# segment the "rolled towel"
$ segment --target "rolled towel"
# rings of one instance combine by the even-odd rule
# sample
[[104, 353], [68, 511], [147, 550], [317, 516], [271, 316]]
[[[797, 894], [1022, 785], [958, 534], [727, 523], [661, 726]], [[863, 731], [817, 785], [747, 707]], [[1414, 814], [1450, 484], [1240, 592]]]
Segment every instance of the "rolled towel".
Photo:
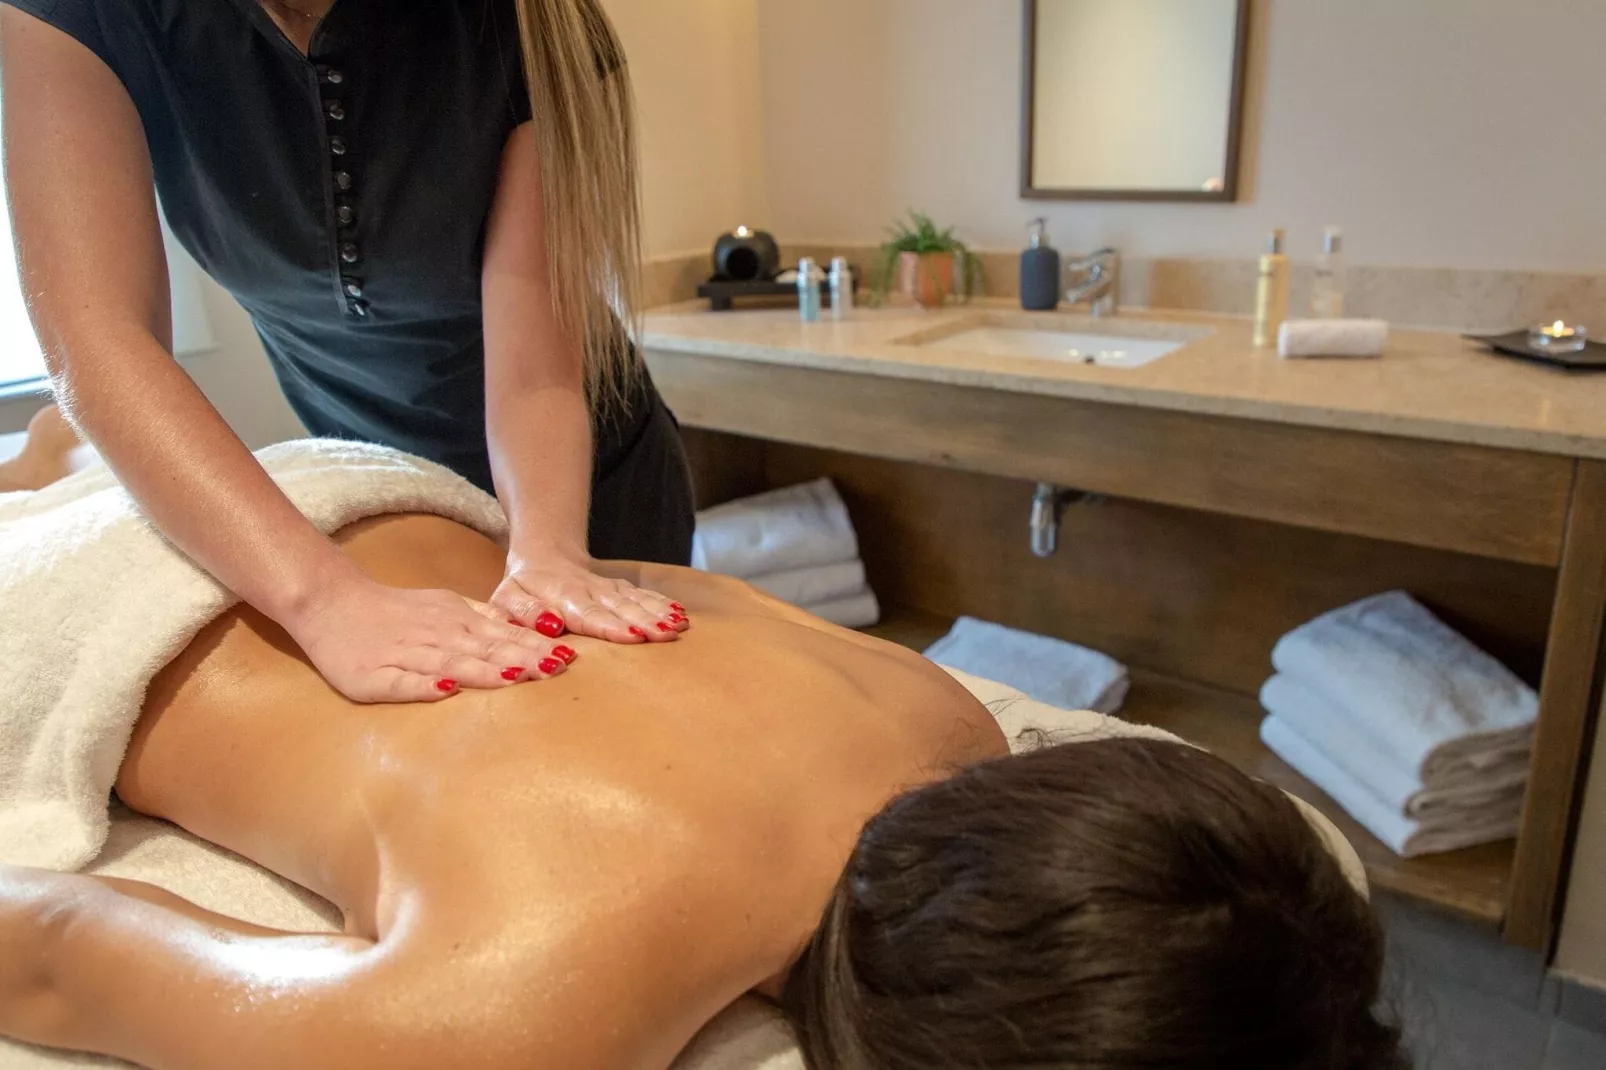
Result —
[[875, 595], [866, 587], [859, 592], [847, 597], [801, 606], [806, 610], [821, 618], [845, 628], [864, 628], [878, 623], [880, 619], [880, 607]]
[[1520, 801], [1527, 781], [1529, 752], [1525, 747], [1512, 752], [1510, 763], [1483, 771], [1462, 763], [1431, 785], [1425, 785], [1415, 772], [1406, 768], [1395, 753], [1382, 746], [1319, 693], [1284, 675], [1275, 675], [1261, 689], [1261, 702], [1267, 711], [1295, 731], [1347, 775], [1371, 792], [1381, 804], [1410, 818], [1426, 819], [1451, 811], [1485, 811], [1489, 806]]
[[942, 665], [1009, 684], [1037, 701], [1062, 708], [1112, 714], [1119, 710], [1129, 688], [1129, 677], [1125, 666], [1105, 654], [1068, 642], [962, 616], [948, 633], [925, 651], [926, 657]]
[[699, 513], [693, 547], [693, 568], [743, 578], [852, 561], [859, 557], [857, 539], [844, 503], [829, 478], [722, 504]]
[[1486, 812], [1454, 813], [1433, 819], [1413, 819], [1385, 805], [1292, 728], [1273, 715], [1261, 724], [1261, 738], [1269, 749], [1334, 800], [1359, 823], [1397, 854], [1407, 858], [1465, 848], [1512, 838], [1517, 834], [1520, 822], [1521, 802], [1491, 806]]
[[1397, 755], [1402, 769], [1429, 785], [1468, 766], [1479, 771], [1510, 767], [1513, 751], [1530, 746], [1539, 696], [1506, 667], [1454, 631], [1403, 591], [1376, 595], [1326, 614], [1286, 634], [1273, 648], [1272, 663], [1280, 671], [1326, 697], [1353, 724], [1367, 733], [1384, 751]]
[[857, 559], [847, 562], [752, 576], [749, 582], [777, 598], [795, 605], [804, 606], [826, 603], [855, 596], [867, 590], [867, 579], [864, 563]]
[[1388, 323], [1374, 319], [1308, 319], [1284, 321], [1279, 331], [1279, 355], [1283, 358], [1342, 357], [1380, 357], [1388, 335]]

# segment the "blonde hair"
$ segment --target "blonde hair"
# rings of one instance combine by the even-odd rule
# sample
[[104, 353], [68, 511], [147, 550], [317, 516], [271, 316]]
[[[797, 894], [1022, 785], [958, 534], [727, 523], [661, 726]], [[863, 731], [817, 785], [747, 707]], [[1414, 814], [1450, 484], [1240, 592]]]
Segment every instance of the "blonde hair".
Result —
[[516, 5], [540, 171], [552, 302], [559, 329], [582, 346], [588, 395], [597, 413], [623, 400], [636, 366], [620, 321], [634, 329], [641, 307], [640, 232], [637, 149], [632, 93], [623, 50], [611, 22], [595, 0], [518, 0]]

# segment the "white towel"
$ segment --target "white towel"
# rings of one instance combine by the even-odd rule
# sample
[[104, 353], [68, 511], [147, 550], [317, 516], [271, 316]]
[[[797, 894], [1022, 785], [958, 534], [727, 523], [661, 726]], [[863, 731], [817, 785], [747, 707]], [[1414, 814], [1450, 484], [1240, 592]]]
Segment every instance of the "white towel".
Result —
[[[66, 871], [78, 869], [95, 857], [106, 838], [109, 794], [150, 681], [200, 630], [238, 600], [159, 535], [107, 469], [101, 467], [67, 478], [40, 491], [0, 494], [0, 660], [11, 681], [0, 709], [0, 861]], [[506, 522], [494, 499], [442, 467], [381, 447], [334, 441], [301, 441], [268, 448], [257, 455], [292, 501], [326, 534], [371, 515], [431, 512], [502, 539]]]
[[1108, 714], [1118, 711], [1130, 686], [1126, 667], [1106, 655], [1072, 643], [962, 616], [948, 633], [925, 651], [926, 657], [941, 664], [1007, 683], [1040, 702], [1067, 709], [1086, 709]]
[[1415, 819], [1387, 806], [1292, 728], [1273, 715], [1261, 723], [1261, 739], [1280, 758], [1336, 801], [1358, 822], [1394, 852], [1408, 858], [1495, 842], [1516, 836], [1520, 824], [1521, 800], [1475, 813], [1448, 812], [1429, 819]]
[[751, 584], [781, 600], [799, 606], [810, 606], [852, 597], [868, 589], [865, 567], [861, 560], [855, 559], [848, 562], [756, 575], [748, 579]]
[[1509, 767], [1513, 751], [1530, 745], [1538, 707], [1538, 695], [1498, 661], [1469, 642], [1402, 591], [1379, 594], [1331, 612], [1290, 632], [1277, 643], [1271, 656], [1274, 667], [1327, 698], [1385, 751], [1398, 755], [1403, 768], [1429, 784], [1467, 764], [1480, 771]]
[[699, 513], [693, 547], [693, 568], [744, 578], [853, 561], [859, 557], [858, 541], [845, 506], [830, 479], [820, 480], [722, 504]]
[[806, 605], [801, 607], [818, 617], [845, 628], [867, 628], [880, 621], [880, 607], [877, 598], [868, 587], [864, 587], [858, 593], [842, 598]]
[[1333, 357], [1373, 357], [1381, 355], [1388, 337], [1388, 325], [1385, 321], [1372, 319], [1307, 319], [1284, 321], [1279, 331], [1279, 355], [1283, 358]]
[[1527, 781], [1529, 752], [1527, 748], [1513, 749], [1509, 763], [1481, 770], [1465, 763], [1445, 767], [1432, 785], [1425, 785], [1416, 771], [1407, 769], [1399, 757], [1355, 725], [1323, 695], [1280, 673], [1268, 680], [1261, 690], [1261, 705], [1377, 798], [1385, 807], [1412, 818], [1428, 818], [1447, 811], [1482, 811], [1491, 806], [1507, 807], [1521, 798]]

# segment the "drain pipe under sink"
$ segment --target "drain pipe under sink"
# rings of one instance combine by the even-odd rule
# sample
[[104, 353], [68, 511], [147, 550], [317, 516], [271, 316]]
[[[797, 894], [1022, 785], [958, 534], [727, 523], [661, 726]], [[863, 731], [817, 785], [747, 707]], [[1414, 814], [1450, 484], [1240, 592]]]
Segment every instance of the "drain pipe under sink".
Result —
[[1039, 558], [1053, 557], [1057, 549], [1059, 524], [1064, 509], [1073, 504], [1097, 504], [1103, 500], [1102, 496], [1067, 488], [1039, 481], [1034, 492], [1029, 523], [1030, 540], [1032, 553]]

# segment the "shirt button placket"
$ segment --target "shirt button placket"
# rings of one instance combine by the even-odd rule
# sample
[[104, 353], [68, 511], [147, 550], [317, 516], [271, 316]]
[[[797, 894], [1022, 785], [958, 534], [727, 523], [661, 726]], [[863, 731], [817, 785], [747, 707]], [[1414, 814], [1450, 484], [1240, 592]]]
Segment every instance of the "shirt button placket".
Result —
[[322, 96], [322, 108], [325, 121], [331, 181], [336, 195], [335, 215], [337, 227], [334, 243], [340, 273], [340, 286], [348, 315], [365, 319], [370, 310], [362, 278], [354, 273], [362, 258], [354, 230], [358, 219], [356, 184], [351, 168], [349, 135], [346, 128], [347, 108], [341, 93], [348, 77], [338, 66], [319, 64], [317, 70]]

